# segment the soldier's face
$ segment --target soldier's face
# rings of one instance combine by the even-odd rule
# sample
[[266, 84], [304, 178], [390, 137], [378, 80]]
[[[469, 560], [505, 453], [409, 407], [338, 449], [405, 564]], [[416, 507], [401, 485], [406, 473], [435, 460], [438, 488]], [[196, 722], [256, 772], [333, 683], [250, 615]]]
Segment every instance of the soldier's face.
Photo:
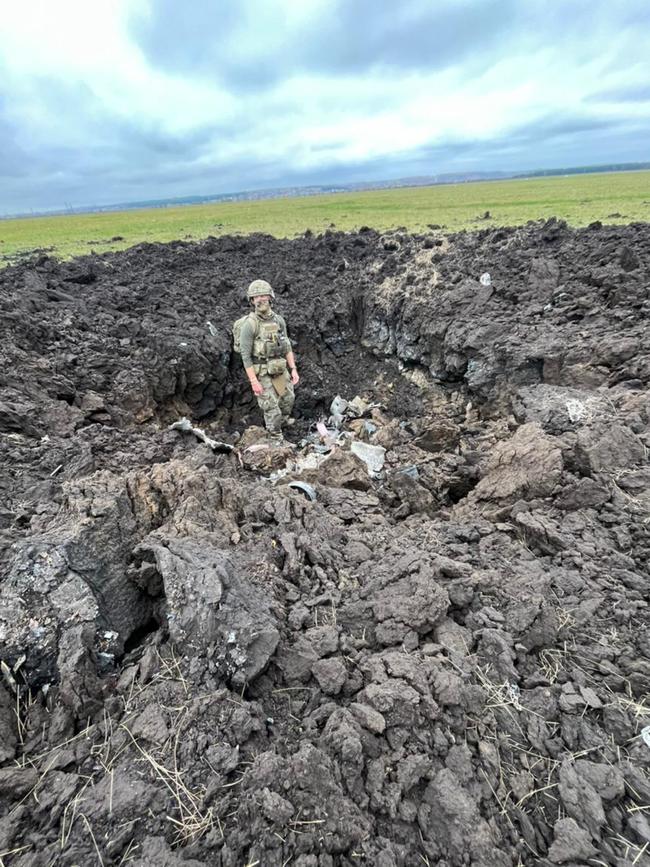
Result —
[[270, 301], [270, 295], [261, 295], [254, 298], [254, 303], [255, 309], [261, 312], [265, 312], [269, 309]]

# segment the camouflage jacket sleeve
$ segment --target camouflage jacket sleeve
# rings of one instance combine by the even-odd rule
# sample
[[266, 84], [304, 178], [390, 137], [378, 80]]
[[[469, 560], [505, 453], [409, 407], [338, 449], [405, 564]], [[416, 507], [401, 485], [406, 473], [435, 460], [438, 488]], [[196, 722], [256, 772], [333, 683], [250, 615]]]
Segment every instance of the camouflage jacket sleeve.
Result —
[[240, 345], [242, 361], [245, 368], [249, 368], [253, 366], [253, 360], [252, 356], [255, 333], [255, 325], [253, 317], [249, 316], [242, 326], [240, 334]]
[[293, 351], [291, 343], [288, 336], [286, 323], [284, 318], [280, 315], [276, 313], [280, 327], [281, 331], [281, 335], [287, 342], [288, 348], [286, 353]]

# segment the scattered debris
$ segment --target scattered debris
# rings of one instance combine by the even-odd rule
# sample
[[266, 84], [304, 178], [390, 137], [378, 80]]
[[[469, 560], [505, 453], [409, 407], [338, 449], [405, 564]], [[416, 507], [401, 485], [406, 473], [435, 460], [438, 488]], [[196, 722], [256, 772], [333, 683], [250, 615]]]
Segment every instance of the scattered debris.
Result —
[[226, 452], [232, 452], [235, 446], [215, 440], [209, 437], [204, 431], [197, 427], [193, 426], [189, 419], [184, 417], [168, 426], [170, 430], [179, 430], [183, 432], [191, 432], [199, 439], [215, 451]]
[[375, 478], [380, 474], [383, 468], [385, 459], [386, 449], [381, 446], [376, 446], [357, 441], [353, 441], [350, 446], [351, 452], [361, 458], [366, 464], [370, 475]]

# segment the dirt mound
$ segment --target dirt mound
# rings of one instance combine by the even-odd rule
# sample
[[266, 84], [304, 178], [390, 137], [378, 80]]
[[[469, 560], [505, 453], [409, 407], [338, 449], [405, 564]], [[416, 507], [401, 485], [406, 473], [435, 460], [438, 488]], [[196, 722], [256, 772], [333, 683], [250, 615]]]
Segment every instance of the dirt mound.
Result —
[[[575, 230], [553, 221], [452, 237], [330, 233], [287, 241], [258, 236], [156, 245], [61, 264], [45, 256], [0, 273], [0, 559], [0, 646], [4, 678], [0, 688], [0, 854], [6, 865], [340, 865], [642, 864], [650, 852], [650, 742], [641, 733], [649, 722], [648, 556], [650, 548], [650, 349], [650, 225]], [[290, 444], [270, 443], [230, 342], [230, 324], [243, 311], [242, 289], [256, 276], [270, 280], [291, 330], [302, 376]], [[207, 441], [171, 426], [183, 416], [204, 431]]]

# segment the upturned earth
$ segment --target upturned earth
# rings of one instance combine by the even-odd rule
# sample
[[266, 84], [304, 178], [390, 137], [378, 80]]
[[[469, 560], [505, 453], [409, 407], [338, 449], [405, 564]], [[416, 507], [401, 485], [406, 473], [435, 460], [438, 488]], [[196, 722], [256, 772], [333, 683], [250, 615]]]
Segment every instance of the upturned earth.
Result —
[[[0, 860], [8, 867], [93, 865], [391, 867], [650, 863], [650, 646], [648, 606], [650, 535], [650, 224], [574, 230], [554, 221], [454, 235], [362, 231], [278, 240], [261, 235], [153, 245], [61, 263], [42, 255], [0, 272]], [[282, 446], [270, 441], [231, 343], [230, 325], [245, 309], [245, 287], [255, 277], [269, 280], [288, 324], [300, 368], [294, 426]], [[170, 426], [185, 416], [216, 445]], [[357, 446], [384, 460], [372, 475]]]

